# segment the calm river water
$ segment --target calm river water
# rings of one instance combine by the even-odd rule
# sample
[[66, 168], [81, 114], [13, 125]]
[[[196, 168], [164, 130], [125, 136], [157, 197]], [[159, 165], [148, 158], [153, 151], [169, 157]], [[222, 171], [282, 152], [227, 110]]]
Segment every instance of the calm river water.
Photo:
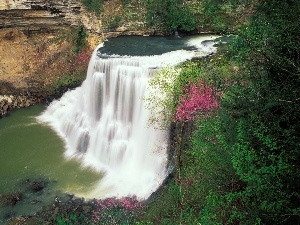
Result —
[[[84, 193], [89, 192], [95, 182], [101, 178], [101, 174], [96, 173], [86, 168], [81, 167], [79, 162], [75, 160], [66, 160], [64, 157], [64, 143], [50, 127], [37, 123], [36, 118], [45, 108], [41, 104], [24, 109], [17, 110], [7, 117], [0, 119], [0, 196], [17, 193], [22, 193], [22, 200], [13, 207], [0, 207], [0, 224], [2, 219], [7, 213], [26, 214], [30, 214], [44, 205], [54, 202], [55, 196], [59, 196], [66, 191], [73, 193]], [[36, 180], [47, 182], [44, 189], [39, 192], [32, 192], [29, 185]]]

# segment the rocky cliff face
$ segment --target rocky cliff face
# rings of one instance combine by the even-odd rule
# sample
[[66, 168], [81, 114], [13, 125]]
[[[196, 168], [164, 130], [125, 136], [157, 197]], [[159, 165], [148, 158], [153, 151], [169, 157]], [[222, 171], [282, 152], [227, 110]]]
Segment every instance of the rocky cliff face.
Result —
[[[151, 34], [152, 31], [145, 29], [145, 10], [139, 0], [133, 0], [131, 5], [124, 7], [120, 0], [111, 0], [103, 2], [103, 10], [100, 15], [96, 15], [92, 12], [88, 12], [82, 4], [80, 0], [0, 0], [0, 28], [10, 28], [21, 27], [23, 30], [36, 31], [40, 29], [54, 29], [61, 26], [73, 26], [84, 25], [87, 30], [91, 33], [107, 37], [116, 36], [121, 34], [128, 35], [132, 35]], [[116, 18], [120, 18], [121, 14], [124, 17], [122, 23], [116, 25]]]
[[0, 8], [1, 12], [0, 17], [0, 28], [21, 27], [43, 27], [67, 24], [72, 25], [78, 25], [78, 16], [80, 13], [81, 5], [75, 0], [64, 0], [60, 1], [50, 0], [2, 0], [0, 4]]
[[[59, 77], [79, 72], [78, 65], [75, 65], [76, 60], [76, 56], [73, 51], [74, 47], [73, 40], [76, 33], [75, 29], [79, 24], [83, 24], [92, 29], [93, 27], [88, 24], [94, 19], [86, 16], [87, 14], [78, 0], [0, 0], [0, 101], [0, 117], [13, 108], [24, 107], [35, 103], [41, 101], [43, 92], [56, 81]], [[90, 55], [91, 50], [87, 45], [86, 54]], [[82, 73], [87, 68], [84, 64], [81, 69]], [[100, 37], [96, 41], [101, 42]]]

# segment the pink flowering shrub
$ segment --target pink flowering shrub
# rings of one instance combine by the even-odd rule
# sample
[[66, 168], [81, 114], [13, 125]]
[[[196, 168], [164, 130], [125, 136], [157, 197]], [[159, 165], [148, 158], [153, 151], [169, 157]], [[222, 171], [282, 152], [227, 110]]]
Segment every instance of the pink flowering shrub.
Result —
[[114, 198], [109, 198], [102, 200], [94, 200], [95, 208], [93, 212], [92, 219], [95, 224], [131, 224], [133, 223], [135, 218], [133, 217], [137, 214], [142, 212], [143, 206], [136, 198], [137, 197], [124, 197], [120, 199]]
[[76, 65], [80, 65], [84, 66], [88, 65], [90, 58], [90, 53], [86, 51], [80, 51], [76, 56], [74, 60], [74, 64]]
[[215, 94], [215, 93], [213, 88], [207, 85], [205, 85], [201, 82], [197, 85], [193, 83], [185, 90], [185, 97], [181, 98], [179, 104], [176, 109], [176, 114], [175, 119], [179, 121], [189, 121], [195, 119], [199, 114], [199, 112], [208, 111], [219, 108], [221, 106], [220, 105], [217, 98], [219, 96]]

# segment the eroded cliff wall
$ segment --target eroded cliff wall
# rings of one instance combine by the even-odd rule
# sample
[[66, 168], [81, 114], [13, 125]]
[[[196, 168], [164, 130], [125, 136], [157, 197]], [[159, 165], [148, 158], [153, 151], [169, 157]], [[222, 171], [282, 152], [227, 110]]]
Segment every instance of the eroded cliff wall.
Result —
[[2, 3], [0, 3], [0, 8], [1, 12], [0, 17], [0, 28], [23, 27], [33, 27], [40, 26], [44, 27], [57, 25], [56, 26], [67, 24], [73, 25], [77, 25], [79, 21], [77, 15], [79, 15], [81, 6], [79, 5], [77, 1], [72, 0], [64, 1], [42, 0], [37, 0], [33, 1], [27, 0], [2, 0]]
[[0, 0], [0, 28], [22, 27], [29, 30], [48, 29], [53, 29], [57, 27], [66, 25], [71, 26], [77, 26], [82, 23], [85, 27], [93, 32], [97, 32], [100, 33], [101, 29], [101, 24], [99, 19], [95, 15], [88, 13], [82, 5], [79, 0], [63, 0], [59, 1], [55, 0]]
[[[27, 106], [39, 101], [45, 96], [48, 89], [55, 84], [55, 82], [63, 76], [67, 76], [77, 73], [85, 73], [87, 62], [78, 61], [77, 55], [74, 51], [74, 38], [76, 38], [76, 30], [80, 25], [84, 25], [94, 33], [100, 32], [100, 26], [95, 18], [87, 13], [80, 3], [80, 1], [72, 0], [64, 0], [60, 1], [48, 0], [0, 0], [0, 107], [4, 109], [4, 113], [0, 111], [0, 117], [8, 110], [13, 108]], [[90, 55], [94, 46], [89, 46], [88, 42], [82, 53], [86, 58]], [[102, 42], [100, 35], [94, 39], [94, 45]], [[13, 100], [18, 99], [24, 99], [26, 104], [20, 103]], [[27, 101], [28, 97], [35, 100]]]

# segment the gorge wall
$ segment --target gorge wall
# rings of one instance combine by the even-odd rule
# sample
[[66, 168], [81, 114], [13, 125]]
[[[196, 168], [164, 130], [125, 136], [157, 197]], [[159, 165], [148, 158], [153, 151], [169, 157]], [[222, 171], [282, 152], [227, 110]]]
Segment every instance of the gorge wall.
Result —
[[30, 31], [42, 29], [53, 29], [62, 26], [77, 26], [82, 23], [87, 29], [100, 33], [101, 27], [100, 20], [96, 18], [93, 14], [87, 12], [82, 5], [79, 0], [64, 0], [60, 1], [52, 0], [2, 0], [0, 3], [0, 28], [10, 28], [21, 27]]
[[0, 17], [0, 28], [23, 27], [28, 29], [32, 28], [32, 29], [55, 26], [68, 25], [77, 25], [80, 21], [78, 16], [81, 12], [81, 5], [75, 0], [60, 1], [46, 0], [5, 0], [0, 3], [0, 8], [1, 12]]
[[1, 54], [0, 61], [0, 117], [4, 115], [13, 108], [25, 107], [45, 100], [47, 93], [47, 89], [57, 81], [60, 77], [76, 73], [85, 73], [87, 61], [81, 62], [76, 62], [76, 55], [74, 52], [74, 37], [79, 24], [84, 26], [91, 32], [97, 35], [90, 35], [91, 44], [87, 44], [84, 50], [85, 57], [89, 56], [94, 46], [102, 42], [101, 36], [99, 36], [101, 25], [94, 15], [86, 12], [80, 1], [74, 0], [65, 0], [61, 1], [49, 0], [0, 0], [0, 50]]
[[[51, 76], [57, 77], [56, 72], [61, 76], [65, 73], [71, 73], [74, 71], [67, 71], [63, 68], [68, 67], [69, 62], [64, 59], [68, 56], [71, 61], [75, 54], [71, 54], [76, 44], [76, 28], [77, 32], [80, 26], [84, 27], [88, 34], [86, 39], [87, 45], [85, 53], [90, 55], [93, 49], [106, 38], [123, 34], [131, 35], [136, 34], [143, 34], [146, 32], [140, 27], [132, 26], [132, 22], [112, 29], [107, 29], [111, 21], [117, 15], [122, 15], [123, 12], [120, 0], [103, 1], [103, 8], [100, 15], [86, 10], [86, 7], [82, 5], [80, 0], [64, 0], [60, 1], [52, 0], [0, 0], [0, 50], [1, 54], [0, 61], [0, 82], [8, 82], [15, 88], [29, 88], [38, 80], [38, 76], [48, 75], [44, 78], [40, 79], [46, 86]], [[8, 88], [1, 84], [0, 94], [6, 93]], [[54, 64], [55, 61], [63, 61], [58, 65]], [[59, 72], [55, 66], [60, 66]], [[28, 85], [28, 78], [32, 80]], [[41, 87], [40, 82], [36, 87]], [[143, 22], [137, 22], [137, 24], [143, 24]], [[73, 64], [71, 70], [75, 69]]]

